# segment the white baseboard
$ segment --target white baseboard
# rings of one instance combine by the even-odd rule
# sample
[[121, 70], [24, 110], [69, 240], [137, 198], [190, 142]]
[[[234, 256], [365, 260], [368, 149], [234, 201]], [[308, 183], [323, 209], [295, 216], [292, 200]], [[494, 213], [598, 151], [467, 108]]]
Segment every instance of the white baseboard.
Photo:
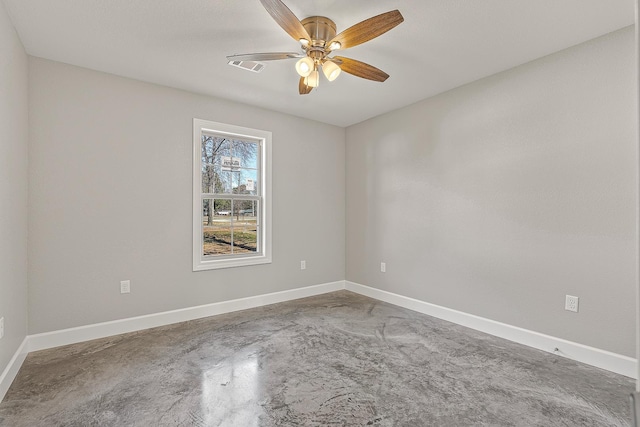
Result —
[[[441, 319], [518, 343], [554, 354], [565, 357], [593, 366], [637, 379], [637, 361], [633, 358], [562, 339], [473, 315], [422, 301], [347, 281], [344, 286], [347, 290]], [[558, 351], [554, 351], [557, 347]]]
[[28, 337], [25, 337], [24, 339], [0, 377], [0, 403], [3, 399], [16, 376], [28, 353], [27, 347]]
[[27, 336], [0, 377], [0, 402], [3, 399], [29, 352], [47, 349], [140, 330], [242, 310], [328, 293], [344, 289], [344, 281], [338, 281], [329, 283], [284, 291], [209, 304], [130, 318], [88, 325]]
[[38, 334], [28, 336], [28, 352], [35, 351], [131, 332], [222, 314], [242, 310], [308, 297], [344, 289], [344, 281], [323, 284], [278, 292], [232, 300], [158, 313], [112, 321]]
[[0, 378], [0, 401], [3, 399], [26, 357], [28, 352], [41, 350], [161, 326], [298, 299], [345, 289], [360, 294], [496, 336], [633, 378], [637, 378], [636, 359], [506, 324], [411, 298], [347, 281], [339, 281], [324, 284], [221, 302], [159, 313], [26, 336]]

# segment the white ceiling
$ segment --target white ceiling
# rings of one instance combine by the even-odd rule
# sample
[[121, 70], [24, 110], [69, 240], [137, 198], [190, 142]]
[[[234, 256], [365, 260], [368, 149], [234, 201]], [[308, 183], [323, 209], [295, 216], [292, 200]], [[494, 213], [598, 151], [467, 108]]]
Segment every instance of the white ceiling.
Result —
[[314, 15], [324, 15], [335, 21], [339, 32], [363, 19], [398, 8], [406, 20], [393, 30], [365, 44], [340, 52], [344, 56], [364, 61], [387, 72], [391, 77], [384, 83], [371, 82], [344, 73], [333, 83], [322, 80], [319, 88], [309, 95], [299, 96], [295, 60], [268, 62], [265, 70], [259, 74], [227, 66], [226, 54], [300, 50], [299, 45], [280, 28], [257, 0], [3, 0], [28, 54], [53, 60], [203, 94], [211, 95], [341, 126], [348, 126], [478, 79], [563, 49], [634, 23], [634, 0], [284, 0], [299, 19]]

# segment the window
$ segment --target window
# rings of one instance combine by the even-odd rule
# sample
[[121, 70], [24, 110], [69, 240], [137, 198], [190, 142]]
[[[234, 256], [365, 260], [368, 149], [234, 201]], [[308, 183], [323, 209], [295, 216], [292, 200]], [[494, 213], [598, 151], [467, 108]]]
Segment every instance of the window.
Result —
[[270, 170], [271, 132], [194, 119], [193, 146], [194, 152], [193, 183], [193, 271], [271, 263], [271, 212], [270, 193], [271, 179]]

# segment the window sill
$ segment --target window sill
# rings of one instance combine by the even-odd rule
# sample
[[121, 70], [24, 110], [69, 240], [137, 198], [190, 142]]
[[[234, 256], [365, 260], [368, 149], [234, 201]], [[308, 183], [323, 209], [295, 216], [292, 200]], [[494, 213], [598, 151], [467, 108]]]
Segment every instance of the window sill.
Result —
[[238, 258], [221, 259], [203, 260], [194, 264], [193, 271], [202, 271], [229, 268], [248, 266], [255, 265], [268, 264], [272, 262], [271, 258], [263, 255], [259, 256], [254, 256]]

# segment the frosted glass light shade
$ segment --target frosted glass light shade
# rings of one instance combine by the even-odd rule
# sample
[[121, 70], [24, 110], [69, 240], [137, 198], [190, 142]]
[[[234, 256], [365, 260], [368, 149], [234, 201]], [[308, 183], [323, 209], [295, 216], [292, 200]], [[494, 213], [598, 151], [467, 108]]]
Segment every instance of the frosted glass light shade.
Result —
[[298, 74], [302, 77], [306, 77], [310, 75], [314, 70], [314, 60], [309, 57], [304, 57], [297, 62], [295, 67]]
[[341, 71], [340, 67], [333, 62], [331, 61], [327, 61], [322, 65], [322, 69], [325, 76], [330, 82], [333, 81], [340, 75]]
[[313, 70], [304, 80], [304, 83], [308, 86], [314, 88], [318, 87], [319, 83], [319, 73], [317, 70]]

